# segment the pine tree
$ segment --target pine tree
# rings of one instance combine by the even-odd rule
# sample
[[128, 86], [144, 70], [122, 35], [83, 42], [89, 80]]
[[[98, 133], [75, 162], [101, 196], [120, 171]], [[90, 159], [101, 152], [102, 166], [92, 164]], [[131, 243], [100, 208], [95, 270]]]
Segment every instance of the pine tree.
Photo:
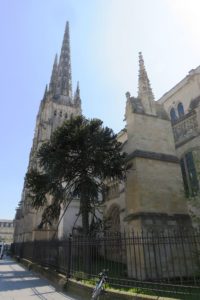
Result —
[[[91, 213], [95, 214], [95, 207], [100, 204], [99, 195], [103, 194], [105, 190], [105, 181], [109, 179], [120, 180], [124, 179], [125, 173], [125, 162], [126, 154], [121, 152], [121, 144], [117, 141], [116, 136], [111, 129], [107, 127], [103, 127], [103, 122], [98, 119], [93, 119], [89, 120], [82, 116], [78, 116], [67, 121], [53, 133], [50, 140], [42, 145], [37, 154], [39, 165], [39, 169], [33, 169], [28, 172], [26, 176], [26, 182], [32, 196], [32, 206], [37, 209], [43, 208], [41, 225], [47, 223], [51, 224], [53, 220], [58, 220], [61, 209], [61, 205], [66, 205], [69, 199], [80, 198], [80, 213], [82, 220], [83, 233], [88, 234], [90, 229], [89, 216]], [[51, 199], [50, 204], [47, 198]]]

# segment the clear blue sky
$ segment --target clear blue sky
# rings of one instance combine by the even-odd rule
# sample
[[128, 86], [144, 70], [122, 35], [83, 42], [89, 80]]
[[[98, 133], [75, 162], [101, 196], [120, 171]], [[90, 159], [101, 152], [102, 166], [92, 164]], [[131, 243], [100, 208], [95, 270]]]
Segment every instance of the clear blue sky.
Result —
[[157, 99], [180, 80], [187, 75], [188, 71], [200, 65], [200, 20], [199, 16], [200, 0], [16, 0], [0, 0], [0, 71], [1, 107], [0, 130], [1, 143], [0, 152], [0, 193], [1, 197], [0, 218], [14, 219], [16, 207], [21, 198], [24, 177], [26, 172], [39, 104], [44, 92], [45, 84], [49, 83], [54, 57], [60, 50], [66, 21], [70, 21], [72, 67], [73, 89], [76, 85], [76, 81], [80, 80], [81, 95], [83, 107], [83, 112], [86, 117], [97, 117], [103, 120], [104, 124], [112, 128], [117, 132], [124, 126], [125, 95], [126, 91], [130, 91], [132, 95], [137, 95], [138, 61], [138, 52], [142, 51], [154, 94]]

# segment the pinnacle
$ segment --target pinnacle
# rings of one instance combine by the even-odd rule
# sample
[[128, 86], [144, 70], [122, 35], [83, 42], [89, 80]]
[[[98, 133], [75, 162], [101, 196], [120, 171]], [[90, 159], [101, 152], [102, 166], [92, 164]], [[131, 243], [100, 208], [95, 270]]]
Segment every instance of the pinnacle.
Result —
[[57, 57], [58, 57], [56, 53], [53, 66], [52, 73], [50, 81], [49, 88], [50, 92], [55, 93], [55, 91], [57, 80], [58, 65], [57, 60], [58, 60]]
[[70, 49], [70, 45], [69, 26], [69, 22], [66, 22], [66, 24], [64, 36], [61, 51], [58, 68], [58, 75], [56, 87], [56, 92], [57, 96], [65, 96], [71, 98], [72, 98], [72, 87], [71, 68], [71, 64]]
[[56, 53], [54, 61], [54, 65], [57, 65], [58, 57], [57, 53]]
[[151, 87], [149, 79], [145, 68], [144, 61], [143, 57], [142, 52], [139, 52], [139, 65], [138, 92], [138, 98], [142, 99], [141, 100], [146, 113], [155, 114], [154, 103], [154, 96]]

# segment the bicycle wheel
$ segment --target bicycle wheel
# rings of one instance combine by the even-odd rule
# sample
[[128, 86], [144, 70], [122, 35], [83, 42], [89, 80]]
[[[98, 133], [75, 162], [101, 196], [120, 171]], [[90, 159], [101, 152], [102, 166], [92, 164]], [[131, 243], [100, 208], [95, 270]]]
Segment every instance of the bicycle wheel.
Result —
[[91, 300], [100, 300], [100, 296], [102, 289], [102, 287], [100, 286], [98, 286], [94, 289]]
[[91, 300], [99, 300], [99, 296], [100, 294], [98, 290], [97, 290], [93, 292]]

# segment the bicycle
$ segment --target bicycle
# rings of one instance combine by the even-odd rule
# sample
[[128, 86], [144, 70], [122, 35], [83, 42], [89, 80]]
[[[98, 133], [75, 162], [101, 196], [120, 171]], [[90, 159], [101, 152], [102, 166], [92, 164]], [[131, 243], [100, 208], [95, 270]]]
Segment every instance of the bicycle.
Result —
[[107, 275], [108, 270], [104, 269], [103, 271], [102, 269], [102, 273], [101, 271], [98, 276], [99, 276], [99, 280], [96, 285], [93, 291], [91, 300], [99, 300], [100, 295], [102, 294], [104, 290], [104, 286], [107, 281], [108, 276]]

